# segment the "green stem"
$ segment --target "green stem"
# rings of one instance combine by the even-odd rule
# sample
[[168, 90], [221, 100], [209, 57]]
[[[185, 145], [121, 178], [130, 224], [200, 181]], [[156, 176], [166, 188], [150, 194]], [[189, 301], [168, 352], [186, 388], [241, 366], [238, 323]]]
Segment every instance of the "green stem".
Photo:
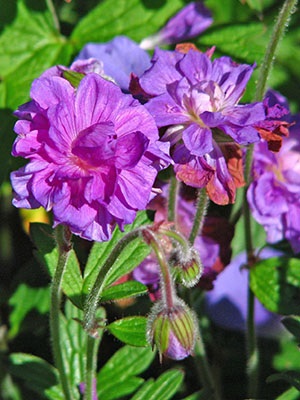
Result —
[[155, 253], [161, 272], [161, 286], [162, 296], [165, 303], [169, 309], [172, 309], [174, 305], [174, 297], [175, 291], [173, 282], [172, 277], [170, 273], [169, 266], [166, 258], [165, 253], [159, 240], [153, 232], [149, 229], [145, 229], [143, 233], [144, 237], [146, 241], [151, 247]]
[[100, 270], [93, 287], [86, 301], [84, 319], [83, 325], [85, 329], [92, 337], [97, 338], [99, 333], [97, 332], [98, 326], [97, 321], [95, 317], [99, 302], [100, 297], [102, 292], [105, 285], [105, 279], [108, 272], [122, 251], [130, 242], [139, 237], [143, 228], [138, 228], [126, 234], [116, 245]]
[[60, 25], [58, 17], [52, 0], [46, 0], [47, 5], [49, 10], [51, 13], [54, 25], [58, 33], [60, 32]]
[[220, 394], [218, 392], [217, 386], [214, 381], [209, 364], [208, 364], [206, 352], [202, 337], [202, 334], [199, 325], [199, 334], [196, 342], [195, 349], [195, 362], [198, 374], [203, 387], [207, 392], [207, 396], [210, 396], [210, 394], [213, 394], [213, 400], [221, 400]]
[[52, 347], [55, 364], [58, 370], [64, 397], [67, 400], [72, 400], [70, 383], [65, 368], [61, 346], [60, 325], [60, 318], [61, 292], [61, 288], [64, 271], [67, 264], [71, 249], [71, 234], [68, 228], [62, 225], [58, 225], [55, 231], [58, 248], [59, 252], [58, 261], [54, 276], [52, 281], [51, 290], [50, 319], [50, 327], [52, 342]]
[[203, 223], [204, 218], [206, 214], [208, 203], [208, 197], [206, 193], [205, 188], [203, 188], [198, 191], [198, 196], [197, 201], [195, 218], [194, 219], [193, 224], [189, 237], [189, 242], [193, 245], [196, 238], [199, 232], [201, 231]]
[[170, 181], [169, 189], [168, 208], [168, 221], [177, 222], [175, 221], [176, 213], [176, 206], [177, 196], [178, 186], [178, 182], [175, 176], [173, 175], [172, 174]]
[[297, 0], [286, 0], [283, 5], [278, 15], [278, 17], [272, 33], [271, 38], [266, 51], [264, 59], [261, 66], [257, 86], [255, 98], [256, 101], [260, 101], [263, 99], [266, 89], [268, 77], [269, 77], [275, 58], [279, 43], [283, 36], [286, 28], [288, 27], [289, 21], [291, 15], [294, 11], [297, 4]]
[[92, 400], [93, 398], [93, 381], [95, 377], [96, 373], [97, 363], [97, 356], [100, 339], [95, 339], [95, 338], [88, 335], [87, 342], [87, 351], [86, 372], [86, 376], [85, 383], [86, 383], [84, 395], [84, 400]]

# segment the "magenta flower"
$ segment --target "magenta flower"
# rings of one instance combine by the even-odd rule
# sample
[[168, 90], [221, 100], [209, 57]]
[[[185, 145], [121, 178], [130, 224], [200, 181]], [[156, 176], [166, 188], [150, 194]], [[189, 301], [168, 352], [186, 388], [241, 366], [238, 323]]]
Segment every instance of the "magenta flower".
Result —
[[149, 49], [153, 49], [157, 46], [168, 44], [175, 44], [192, 38], [198, 35], [208, 28], [213, 22], [210, 11], [204, 6], [202, 2], [198, 1], [196, 2], [192, 2], [188, 4], [173, 17], [168, 22], [159, 32], [152, 36], [146, 38], [140, 43], [140, 47], [147, 50]]
[[[178, 51], [173, 52], [156, 49], [152, 61], [152, 67], [143, 74], [139, 81], [142, 89], [150, 98], [146, 106], [156, 120], [158, 127], [167, 127], [161, 140], [170, 142], [177, 178], [190, 186], [197, 187], [207, 187], [211, 199], [218, 204], [226, 204], [230, 202], [234, 202], [236, 183], [229, 170], [223, 149], [227, 152], [226, 147], [235, 148], [236, 144], [245, 145], [259, 141], [259, 135], [254, 125], [265, 118], [265, 111], [262, 103], [257, 103], [242, 105], [238, 104], [253, 70], [253, 66], [236, 64], [229, 57], [222, 57], [211, 61], [208, 55], [199, 52], [191, 49], [185, 54]], [[237, 154], [237, 160], [242, 157]]]
[[[268, 142], [262, 141], [255, 145], [252, 174], [253, 174], [253, 180], [248, 191], [247, 196], [253, 215], [257, 222], [263, 226], [267, 234], [267, 239], [270, 244], [287, 238], [295, 252], [300, 252], [300, 227], [299, 223], [300, 209], [300, 127], [299, 117], [293, 118], [299, 122], [290, 129], [290, 137], [282, 139], [282, 147], [278, 153], [271, 152], [268, 148]], [[290, 115], [287, 119], [291, 119]]]
[[31, 90], [32, 101], [20, 107], [16, 113], [20, 120], [15, 124], [15, 130], [18, 135], [11, 154], [29, 159], [29, 163], [24, 167], [11, 174], [14, 196], [13, 203], [16, 207], [35, 208], [42, 206], [47, 210], [53, 210], [54, 225], [65, 224], [69, 226], [72, 232], [84, 238], [101, 241], [109, 239], [116, 224], [122, 229], [124, 225], [133, 221], [137, 211], [145, 209], [151, 196], [152, 186], [158, 170], [169, 164], [168, 149], [158, 142], [158, 133], [155, 123], [148, 111], [129, 95], [123, 94], [118, 86], [93, 73], [86, 75], [82, 80], [78, 88], [74, 89], [68, 81], [54, 74], [41, 77], [33, 82]]

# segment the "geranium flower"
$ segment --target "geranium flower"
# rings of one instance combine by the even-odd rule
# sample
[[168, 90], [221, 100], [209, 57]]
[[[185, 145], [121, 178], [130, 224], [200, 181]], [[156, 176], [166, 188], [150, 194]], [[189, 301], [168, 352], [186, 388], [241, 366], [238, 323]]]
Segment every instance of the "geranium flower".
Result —
[[263, 140], [255, 145], [253, 156], [253, 163], [252, 172], [253, 180], [247, 193], [247, 197], [251, 208], [252, 213], [257, 222], [263, 226], [267, 234], [267, 239], [270, 244], [287, 238], [295, 252], [300, 252], [300, 227], [299, 223], [300, 207], [300, 127], [299, 116], [292, 117], [291, 115], [286, 117], [289, 121], [294, 120], [298, 121], [295, 125], [290, 128], [290, 133], [289, 137], [280, 137], [282, 145], [278, 153], [271, 152], [267, 142]]
[[[244, 92], [247, 83], [252, 73], [254, 66], [236, 64], [228, 57], [222, 57], [211, 61], [209, 56], [191, 48], [185, 54], [179, 51], [173, 52], [156, 49], [152, 61], [152, 67], [141, 76], [139, 83], [143, 91], [148, 94], [149, 100], [146, 106], [156, 120], [158, 127], [167, 127], [161, 140], [170, 142], [172, 149], [172, 154], [175, 164], [176, 177], [188, 185], [195, 187], [207, 187], [208, 194], [213, 201], [219, 204], [226, 204], [234, 201], [236, 187], [243, 184], [241, 165], [242, 154], [236, 144], [245, 145], [259, 141], [259, 136], [254, 124], [265, 119], [265, 111], [262, 103], [239, 105], [238, 103]], [[237, 172], [232, 174], [229, 170], [224, 152], [227, 153], [226, 148], [230, 148], [231, 158], [234, 153], [235, 162], [231, 163], [231, 169], [235, 165]]]
[[140, 44], [140, 47], [147, 50], [149, 49], [153, 49], [157, 46], [168, 44], [175, 44], [192, 38], [198, 35], [208, 28], [212, 24], [213, 20], [210, 11], [206, 8], [202, 2], [199, 1], [195, 2], [191, 2], [181, 9], [175, 16], [171, 18], [163, 28], [157, 33], [142, 40]]
[[42, 206], [47, 210], [53, 210], [54, 224], [67, 224], [72, 232], [90, 240], [108, 240], [116, 223], [122, 229], [124, 225], [133, 221], [138, 210], [145, 209], [151, 197], [152, 186], [159, 169], [167, 166], [169, 162], [168, 148], [158, 142], [158, 133], [155, 123], [148, 111], [129, 95], [123, 94], [118, 86], [94, 73], [85, 75], [76, 90], [66, 79], [55, 75], [55, 69], [33, 82], [31, 90], [32, 101], [20, 107], [16, 113], [20, 120], [15, 124], [15, 130], [18, 135], [11, 154], [29, 159], [29, 164], [10, 175], [14, 191], [13, 203], [16, 207], [35, 208]]
[[76, 58], [76, 62], [87, 60], [91, 58], [99, 61], [103, 66], [104, 74], [113, 79], [123, 90], [128, 91], [131, 73], [139, 77], [143, 72], [151, 66], [150, 61], [150, 57], [146, 51], [141, 48], [138, 44], [125, 36], [118, 36], [106, 43], [89, 43], [85, 45]]

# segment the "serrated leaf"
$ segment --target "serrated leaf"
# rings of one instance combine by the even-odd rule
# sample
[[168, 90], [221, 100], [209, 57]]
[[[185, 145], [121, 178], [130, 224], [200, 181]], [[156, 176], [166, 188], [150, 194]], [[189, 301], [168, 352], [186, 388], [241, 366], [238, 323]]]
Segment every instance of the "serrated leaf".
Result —
[[44, 314], [49, 311], [50, 295], [49, 287], [41, 288], [36, 288], [30, 287], [25, 284], [20, 284], [17, 289], [14, 293], [9, 300], [9, 305], [13, 307], [13, 309], [9, 317], [10, 324], [9, 337], [12, 338], [16, 336], [19, 332], [20, 326], [23, 320], [30, 311], [34, 309], [38, 311], [39, 313]]
[[101, 295], [101, 302], [112, 301], [141, 295], [147, 293], [147, 287], [141, 283], [137, 281], [129, 281], [106, 288]]
[[259, 65], [265, 53], [266, 47], [268, 42], [269, 34], [261, 23], [246, 23], [244, 24], [232, 24], [229, 26], [219, 26], [201, 35], [197, 41], [197, 44], [202, 50], [203, 46], [207, 47], [216, 46], [216, 51], [231, 57], [236, 61], [251, 63], [255, 62]]
[[163, 2], [159, 0], [152, 0], [150, 6], [150, 3], [138, 0], [115, 0], [113, 4], [108, 0], [103, 1], [78, 23], [71, 36], [71, 41], [75, 43], [76, 48], [78, 51], [88, 42], [105, 42], [118, 35], [125, 35], [138, 42], [157, 31], [165, 24], [167, 20], [177, 12], [185, 3], [181, 0], [167, 0]]
[[[47, 224], [35, 223], [30, 225], [30, 235], [37, 249], [35, 253], [36, 258], [45, 266], [52, 278], [57, 265], [58, 257], [58, 252], [53, 235], [53, 229]], [[82, 308], [82, 302], [81, 293], [83, 280], [81, 274], [79, 263], [74, 250], [71, 250], [70, 254], [64, 274], [62, 286], [63, 290], [66, 295], [77, 307]]]
[[287, 381], [289, 383], [299, 391], [300, 391], [300, 373], [295, 371], [287, 371], [281, 373], [273, 374], [267, 378], [266, 382], [269, 383], [276, 381], [281, 380]]
[[[118, 228], [116, 228], [109, 242], [96, 243], [94, 244], [88, 259], [84, 273], [85, 277], [82, 292], [86, 296], [90, 291], [100, 271], [111, 252], [124, 235], [134, 229], [140, 226], [151, 223], [147, 216], [146, 212], [139, 212], [136, 218], [132, 225], [127, 225], [125, 228], [125, 232], [121, 232]], [[144, 243], [141, 238], [137, 238], [127, 245], [125, 249], [121, 253], [105, 277], [104, 288], [109, 286], [123, 276], [129, 273], [138, 265], [139, 265], [150, 252], [150, 247]]]
[[171, 398], [177, 391], [180, 387], [184, 377], [183, 371], [177, 370], [169, 370], [164, 373], [156, 380], [148, 380], [137, 393], [133, 396], [131, 400], [167, 400]]
[[281, 257], [276, 257], [260, 261], [250, 270], [250, 285], [255, 295], [266, 308], [271, 311], [283, 315], [289, 315], [291, 314], [300, 315], [300, 277], [299, 273], [300, 267], [300, 260], [291, 258]]
[[143, 347], [150, 346], [146, 339], [146, 330], [147, 318], [140, 316], [134, 316], [132, 317], [126, 317], [122, 319], [115, 321], [107, 326], [107, 329], [117, 338], [121, 341], [125, 343], [134, 346]]
[[45, 1], [41, 1], [41, 6], [39, 11], [28, 9], [23, 0], [18, 0], [17, 5], [17, 18], [9, 25], [7, 25], [0, 37], [0, 73], [1, 77], [0, 90], [0, 107], [9, 107], [13, 109], [28, 99], [30, 85], [33, 79], [37, 77], [46, 69], [55, 64], [68, 64], [72, 51], [71, 45], [56, 30], [51, 13], [47, 8]]
[[97, 386], [98, 388], [97, 392], [100, 399], [103, 399], [103, 396], [107, 395], [116, 386], [141, 373], [146, 370], [154, 358], [155, 354], [150, 347], [143, 348], [141, 347], [124, 346], [114, 354], [102, 368], [98, 374], [97, 381]]
[[9, 369], [10, 373], [14, 376], [22, 379], [27, 387], [31, 390], [40, 395], [44, 395], [45, 391], [58, 384], [58, 374], [55, 368], [41, 358], [29, 354], [19, 353], [12, 353], [9, 357], [10, 364]]

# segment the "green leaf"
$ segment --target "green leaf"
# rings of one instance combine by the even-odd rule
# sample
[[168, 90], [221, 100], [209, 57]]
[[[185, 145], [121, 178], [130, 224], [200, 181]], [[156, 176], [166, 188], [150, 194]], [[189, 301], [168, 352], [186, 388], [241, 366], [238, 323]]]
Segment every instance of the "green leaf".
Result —
[[[58, 257], [58, 250], [53, 235], [53, 230], [48, 224], [35, 223], [30, 225], [30, 235], [37, 249], [35, 253], [36, 258], [46, 267], [51, 277], [53, 277], [55, 269], [57, 265]], [[63, 279], [62, 287], [65, 294], [77, 307], [82, 308], [81, 293], [83, 280], [82, 279], [79, 263], [74, 250], [72, 250], [69, 257]]]
[[213, 391], [209, 389], [203, 389], [199, 391], [198, 391], [187, 397], [181, 400], [214, 400], [215, 396]]
[[298, 349], [297, 344], [293, 338], [289, 337], [287, 339], [280, 342], [280, 350], [275, 355], [273, 359], [273, 367], [278, 371], [292, 370], [296, 370], [300, 372], [300, 352]]
[[298, 390], [293, 387], [282, 393], [278, 398], [277, 396], [276, 400], [299, 400], [299, 394]]
[[144, 38], [154, 33], [165, 24], [167, 20], [177, 12], [185, 3], [181, 0], [166, 0], [163, 2], [160, 0], [152, 0], [151, 2], [138, 0], [115, 0], [113, 3], [109, 0], [103, 1], [78, 23], [71, 36], [71, 41], [74, 42], [78, 51], [88, 42], [105, 42], [119, 35], [125, 35], [138, 42]]
[[56, 30], [51, 13], [46, 6], [46, 1], [41, 0], [40, 3], [39, 11], [33, 10], [26, 7], [24, 0], [18, 0], [17, 5], [17, 18], [9, 25], [7, 25], [0, 37], [0, 73], [1, 77], [0, 90], [0, 107], [8, 107], [14, 109], [20, 104], [27, 101], [29, 92], [30, 85], [33, 79], [37, 77], [46, 69], [55, 64], [68, 64], [72, 51], [71, 45]]
[[[83, 287], [83, 295], [87, 295], [91, 289], [98, 275], [106, 260], [115, 246], [126, 233], [140, 226], [148, 224], [151, 222], [148, 218], [146, 212], [139, 212], [133, 224], [125, 226], [125, 232], [121, 232], [118, 228], [115, 229], [109, 242], [95, 243], [93, 246], [84, 272], [85, 276]], [[138, 265], [139, 265], [150, 252], [150, 247], [144, 243], [141, 238], [137, 238], [127, 245], [111, 268], [106, 277], [106, 287], [110, 286], [110, 285], [121, 277], [129, 273]]]
[[177, 391], [180, 387], [182, 383], [184, 376], [183, 371], [179, 370], [169, 370], [164, 373], [156, 380], [151, 379], [147, 381], [137, 393], [133, 396], [131, 400], [167, 400], [171, 398]]
[[281, 321], [286, 328], [290, 332], [295, 336], [296, 340], [300, 341], [300, 317], [292, 316], [294, 317], [286, 317], [281, 320]]
[[295, 371], [287, 371], [281, 373], [273, 374], [267, 378], [266, 382], [269, 383], [280, 380], [284, 380], [291, 384], [294, 387], [299, 391], [300, 391], [300, 373]]
[[44, 396], [45, 391], [58, 384], [58, 374], [55, 368], [40, 358], [29, 354], [19, 353], [12, 353], [9, 357], [10, 364], [9, 369], [10, 373], [14, 376], [22, 379], [27, 387], [31, 390], [40, 395]]
[[146, 330], [147, 318], [140, 316], [134, 316], [132, 317], [126, 317], [122, 319], [115, 321], [107, 326], [107, 329], [117, 338], [121, 341], [125, 343], [134, 346], [143, 347], [150, 346], [146, 339]]
[[109, 287], [104, 290], [101, 296], [101, 302], [111, 301], [128, 298], [129, 297], [138, 296], [147, 293], [147, 287], [141, 283], [136, 281], [129, 281]]
[[275, 257], [258, 262], [250, 271], [250, 286], [256, 296], [265, 307], [271, 311], [279, 314], [286, 315], [294, 314], [299, 315], [300, 313], [300, 277], [299, 273], [300, 267], [300, 259], [281, 257]]
[[12, 115], [12, 109], [0, 109], [0, 122], [1, 120], [0, 129], [1, 152], [0, 163], [0, 186], [5, 179], [8, 178], [8, 173], [11, 168], [11, 151], [13, 142], [16, 136], [13, 131], [13, 127], [16, 120]]
[[34, 309], [38, 311], [39, 313], [44, 314], [49, 311], [50, 295], [49, 287], [45, 287], [37, 288], [30, 287], [25, 284], [20, 284], [17, 289], [14, 293], [9, 300], [9, 305], [13, 307], [13, 309], [9, 317], [10, 324], [9, 337], [12, 338], [16, 336], [19, 332], [21, 323], [26, 316], [30, 311]]
[[[106, 400], [119, 397], [118, 394], [118, 389], [119, 385], [129, 383], [132, 388], [136, 382], [142, 382], [132, 378], [146, 370], [154, 358], [155, 354], [150, 347], [143, 348], [141, 347], [124, 346], [114, 354], [102, 368], [98, 374], [97, 380], [98, 396], [101, 400]], [[128, 391], [127, 394], [131, 394]]]
[[218, 53], [221, 53], [231, 57], [236, 61], [250, 63], [256, 62], [259, 66], [265, 53], [266, 47], [268, 42], [269, 34], [261, 23], [246, 23], [244, 24], [232, 24], [229, 26], [219, 26], [204, 33], [200, 36], [196, 43], [201, 48], [215, 46]]

